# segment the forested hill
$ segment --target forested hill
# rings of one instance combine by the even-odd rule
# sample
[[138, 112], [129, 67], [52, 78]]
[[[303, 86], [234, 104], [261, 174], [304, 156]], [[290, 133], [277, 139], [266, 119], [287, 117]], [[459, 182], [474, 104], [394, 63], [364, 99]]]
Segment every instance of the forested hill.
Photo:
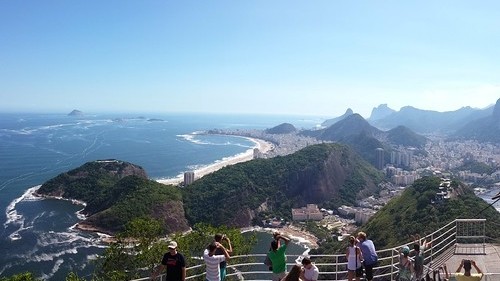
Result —
[[165, 232], [186, 231], [189, 227], [185, 218], [181, 194], [177, 187], [167, 186], [148, 179], [144, 170], [139, 166], [119, 160], [90, 161], [80, 167], [59, 175], [43, 184], [36, 193], [41, 196], [54, 196], [85, 201], [87, 205], [83, 212], [88, 217], [79, 227], [97, 230], [111, 234], [123, 230], [127, 223], [134, 219], [143, 217], [156, 218], [161, 221]]
[[191, 224], [202, 222], [217, 225], [246, 226], [251, 225], [253, 219], [261, 218], [266, 214], [275, 214], [287, 218], [291, 218], [291, 208], [302, 207], [309, 203], [321, 203], [325, 206], [336, 207], [342, 204], [353, 204], [359, 195], [371, 194], [377, 189], [377, 185], [382, 179], [382, 174], [375, 169], [347, 146], [338, 144], [322, 144], [307, 147], [291, 155], [266, 159], [259, 159], [226, 167], [210, 175], [205, 176], [183, 190], [185, 208], [187, 217]]
[[483, 218], [487, 219], [486, 230], [486, 236], [496, 238], [500, 237], [500, 217], [497, 211], [493, 207], [485, 208], [489, 205], [483, 200], [475, 195], [471, 189], [459, 182], [452, 182], [451, 187], [453, 191], [453, 198], [437, 202], [435, 197], [437, 192], [439, 191], [440, 179], [435, 177], [427, 177], [418, 180], [404, 191], [401, 196], [392, 200], [372, 217], [368, 223], [361, 228], [363, 229], [374, 242], [379, 249], [395, 246], [410, 241], [410, 235], [418, 234], [423, 237], [425, 235], [431, 233], [441, 227], [458, 218], [474, 218], [481, 210], [486, 209], [476, 218]]

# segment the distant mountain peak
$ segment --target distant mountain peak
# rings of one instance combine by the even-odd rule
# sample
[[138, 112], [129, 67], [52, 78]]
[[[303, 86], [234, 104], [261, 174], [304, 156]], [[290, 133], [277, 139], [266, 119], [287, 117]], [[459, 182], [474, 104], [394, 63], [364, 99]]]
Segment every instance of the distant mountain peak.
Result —
[[372, 111], [369, 119], [372, 120], [377, 120], [385, 118], [387, 116], [388, 116], [396, 111], [390, 108], [389, 108], [387, 104], [381, 104], [377, 107], [372, 109]]
[[493, 114], [494, 121], [495, 120], [500, 120], [500, 99], [498, 99], [494, 107]]
[[324, 127], [328, 127], [350, 116], [354, 114], [353, 110], [350, 108], [349, 107], [343, 115], [341, 115], [341, 116], [326, 120], [321, 124]]

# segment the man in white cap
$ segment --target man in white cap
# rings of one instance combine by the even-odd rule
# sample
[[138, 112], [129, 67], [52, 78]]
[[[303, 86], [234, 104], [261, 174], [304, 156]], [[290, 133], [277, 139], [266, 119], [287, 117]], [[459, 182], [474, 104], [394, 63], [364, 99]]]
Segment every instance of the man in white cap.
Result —
[[177, 244], [175, 241], [171, 241], [168, 246], [169, 252], [165, 253], [163, 257], [160, 265], [156, 268], [151, 276], [151, 280], [155, 280], [160, 272], [162, 272], [166, 267], [166, 279], [164, 280], [171, 281], [185, 281], [186, 277], [186, 265], [184, 256], [177, 251]]

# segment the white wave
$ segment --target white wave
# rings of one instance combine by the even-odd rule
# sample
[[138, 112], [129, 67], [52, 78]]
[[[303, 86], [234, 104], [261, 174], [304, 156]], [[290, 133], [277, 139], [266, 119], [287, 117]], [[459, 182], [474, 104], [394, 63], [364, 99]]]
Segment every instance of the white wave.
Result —
[[87, 260], [97, 260], [99, 257], [99, 255], [95, 254], [91, 255], [87, 255]]
[[19, 231], [15, 231], [15, 232], [9, 235], [9, 239], [12, 241], [19, 240], [22, 238], [18, 232]]
[[24, 194], [18, 198], [14, 199], [7, 207], [5, 212], [7, 219], [5, 223], [4, 222], [4, 227], [12, 223], [17, 224], [21, 224], [21, 220], [23, 219], [23, 216], [19, 214], [18, 213], [16, 209], [16, 205], [20, 202], [24, 200], [27, 201], [34, 201], [35, 196], [33, 196], [33, 193], [42, 185], [38, 185], [33, 187], [26, 190]]
[[61, 264], [65, 263], [63, 259], [58, 259], [55, 263], [51, 271], [51, 273], [47, 274], [42, 274], [42, 278], [43, 280], [47, 280], [53, 277], [56, 272], [60, 269]]
[[[78, 219], [80, 220], [84, 220], [88, 217], [86, 215], [81, 212], [85, 209], [83, 207], [82, 209], [76, 212], [75, 213]], [[76, 224], [75, 225], [76, 227]]]
[[25, 256], [27, 262], [39, 262], [52, 261], [55, 259], [67, 254], [77, 254], [78, 252], [78, 247], [74, 247], [69, 249], [68, 249], [55, 253], [50, 254], [48, 253], [43, 253], [39, 255], [27, 256]]
[[75, 242], [79, 241], [87, 243], [91, 243], [92, 239], [85, 237], [81, 236], [76, 232], [60, 232], [48, 231], [50, 232], [39, 233], [36, 246], [43, 247], [58, 245], [69, 245]]

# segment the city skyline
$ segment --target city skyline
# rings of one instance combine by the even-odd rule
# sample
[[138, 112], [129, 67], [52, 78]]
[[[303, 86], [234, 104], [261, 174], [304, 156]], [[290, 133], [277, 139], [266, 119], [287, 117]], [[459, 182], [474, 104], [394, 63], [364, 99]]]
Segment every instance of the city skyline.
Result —
[[453, 111], [465, 106], [484, 108], [494, 104], [500, 96], [498, 35], [500, 20], [496, 14], [500, 4], [494, 1], [475, 3], [464, 1], [375, 2], [361, 1], [357, 3], [324, 1], [309, 3], [294, 1], [263, 1], [241, 2], [224, 1], [202, 2], [123, 1], [47, 2], [28, 1], [22, 2], [5, 1], [0, 3], [0, 111], [68, 112], [77, 109], [87, 112], [194, 112], [221, 113], [294, 114], [333, 117], [343, 114], [348, 108], [368, 119], [374, 107], [384, 103], [396, 111], [406, 105], [426, 110]]

